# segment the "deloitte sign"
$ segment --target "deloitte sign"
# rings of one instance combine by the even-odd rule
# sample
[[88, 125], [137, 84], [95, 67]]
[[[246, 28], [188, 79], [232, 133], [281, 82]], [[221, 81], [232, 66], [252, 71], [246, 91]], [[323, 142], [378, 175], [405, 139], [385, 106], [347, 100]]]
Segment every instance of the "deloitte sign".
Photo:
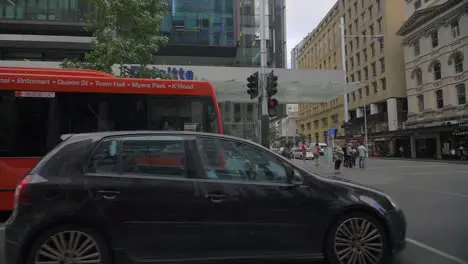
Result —
[[[197, 78], [192, 70], [186, 70], [182, 67], [168, 67], [165, 69], [163, 69], [157, 66], [148, 66], [154, 69], [156, 69], [163, 73], [168, 75], [171, 76], [171, 79], [178, 80], [196, 80], [199, 78]], [[137, 66], [134, 65], [130, 66], [125, 66], [129, 71], [134, 72], [138, 72], [140, 67], [141, 66], [135, 65]]]

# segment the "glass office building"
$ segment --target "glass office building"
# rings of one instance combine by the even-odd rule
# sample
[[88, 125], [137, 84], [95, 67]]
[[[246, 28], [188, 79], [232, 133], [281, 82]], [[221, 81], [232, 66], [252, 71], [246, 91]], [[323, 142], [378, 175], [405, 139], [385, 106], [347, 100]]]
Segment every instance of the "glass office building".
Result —
[[[181, 65], [244, 67], [260, 67], [260, 45], [259, 40], [260, 8], [258, 0], [169, 0], [169, 10], [161, 26], [161, 33], [170, 39], [169, 45], [160, 50], [155, 64], [166, 65]], [[88, 0], [0, 0], [0, 34], [19, 35], [35, 35], [47, 39], [50, 35], [67, 37], [72, 36], [91, 36], [84, 28], [86, 18], [93, 10]], [[61, 61], [66, 58], [83, 58], [90, 44], [82, 43], [39, 41], [19, 41], [14, 41], [0, 41], [0, 60]], [[284, 0], [268, 0], [265, 8], [267, 16], [266, 22], [268, 26], [267, 35], [268, 67], [282, 68], [286, 67], [285, 25]], [[241, 104], [233, 102], [220, 103], [222, 110], [226, 133], [246, 138], [256, 139], [258, 123], [258, 104]]]

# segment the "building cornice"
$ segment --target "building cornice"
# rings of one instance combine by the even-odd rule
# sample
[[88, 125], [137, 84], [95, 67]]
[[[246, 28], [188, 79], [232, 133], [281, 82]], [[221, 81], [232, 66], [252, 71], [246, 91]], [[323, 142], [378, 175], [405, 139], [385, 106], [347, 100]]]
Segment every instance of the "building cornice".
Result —
[[468, 12], [468, 1], [459, 7], [448, 12], [442, 13], [432, 17], [430, 20], [424, 21], [427, 23], [417, 26], [420, 27], [413, 30], [413, 31], [405, 35], [402, 41], [403, 45], [407, 45], [420, 38], [424, 37], [428, 37], [433, 31], [439, 27], [445, 27], [449, 26], [453, 22], [459, 20], [461, 16], [462, 16]]
[[462, 10], [467, 6], [468, 2], [465, 0], [449, 0], [442, 4], [423, 9], [417, 11], [409, 18], [408, 18], [396, 33], [395, 35], [406, 36], [420, 27], [447, 11], [460, 4]]

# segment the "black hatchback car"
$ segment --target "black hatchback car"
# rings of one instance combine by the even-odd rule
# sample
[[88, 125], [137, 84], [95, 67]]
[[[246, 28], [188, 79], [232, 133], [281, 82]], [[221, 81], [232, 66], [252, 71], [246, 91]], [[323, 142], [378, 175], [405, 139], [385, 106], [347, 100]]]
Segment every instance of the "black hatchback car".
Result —
[[193, 261], [197, 262], [235, 260], [264, 260], [327, 259], [332, 263], [382, 263], [404, 248], [406, 225], [403, 213], [386, 194], [354, 183], [322, 177], [297, 167], [288, 160], [255, 143], [228, 136], [198, 133], [197, 132], [111, 132], [69, 135], [28, 173], [17, 188], [14, 212], [5, 225], [5, 248], [7, 264], [87, 264], [179, 262]]

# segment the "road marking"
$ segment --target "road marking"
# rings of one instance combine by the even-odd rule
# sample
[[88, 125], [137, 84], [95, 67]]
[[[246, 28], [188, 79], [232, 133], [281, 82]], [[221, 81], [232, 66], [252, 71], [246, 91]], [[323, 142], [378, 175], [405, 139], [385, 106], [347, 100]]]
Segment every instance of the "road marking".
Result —
[[455, 173], [468, 173], [468, 171], [436, 171], [432, 172], [419, 172], [403, 173], [397, 174], [400, 175], [428, 175], [443, 174], [447, 174], [449, 175]]
[[468, 194], [463, 194], [451, 192], [436, 190], [422, 187], [408, 186], [397, 186], [400, 188], [404, 188], [418, 190], [430, 192], [447, 195], [462, 198], [468, 198]]
[[0, 231], [2, 231], [6, 228], [4, 226], [0, 226]]
[[430, 246], [415, 240], [414, 239], [406, 238], [406, 241], [422, 248], [438, 255], [444, 257], [453, 261], [460, 264], [468, 264], [468, 262], [461, 259], [457, 257], [451, 255], [440, 250], [434, 248]]

